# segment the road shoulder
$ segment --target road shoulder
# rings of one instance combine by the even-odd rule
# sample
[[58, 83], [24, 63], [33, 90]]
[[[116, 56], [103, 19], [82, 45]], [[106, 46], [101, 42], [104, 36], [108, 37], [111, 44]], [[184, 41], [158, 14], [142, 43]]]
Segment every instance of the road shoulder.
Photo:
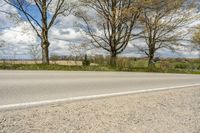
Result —
[[151, 92], [104, 98], [70, 102], [62, 103], [30, 108], [6, 111], [0, 111], [0, 132], [67, 132], [130, 132], [139, 132], [141, 133], [146, 132], [150, 133], [159, 132], [171, 133], [176, 132], [176, 133], [189, 132], [199, 132], [200, 130], [198, 123], [200, 123], [200, 86], [192, 87], [179, 89]]

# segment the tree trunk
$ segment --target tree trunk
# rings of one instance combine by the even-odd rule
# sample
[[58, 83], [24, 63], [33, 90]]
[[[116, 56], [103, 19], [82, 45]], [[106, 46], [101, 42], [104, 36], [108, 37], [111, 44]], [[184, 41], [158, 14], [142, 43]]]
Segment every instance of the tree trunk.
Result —
[[49, 64], [49, 42], [44, 42], [41, 44], [42, 50], [42, 64]]
[[199, 64], [200, 62], [200, 48], [199, 50]]
[[115, 53], [111, 53], [110, 61], [110, 65], [113, 67], [116, 67], [117, 63], [116, 61], [117, 59], [117, 54]]
[[149, 56], [148, 63], [148, 67], [151, 68], [155, 66], [155, 64], [153, 60], [154, 58], [154, 54], [150, 54]]

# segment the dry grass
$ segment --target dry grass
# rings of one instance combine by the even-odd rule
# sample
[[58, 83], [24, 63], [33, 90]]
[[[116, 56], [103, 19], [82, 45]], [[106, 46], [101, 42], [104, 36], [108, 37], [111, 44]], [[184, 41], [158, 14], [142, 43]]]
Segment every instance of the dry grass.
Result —
[[[75, 61], [69, 60], [67, 61], [63, 60], [60, 60], [56, 61], [50, 61], [50, 64], [67, 65], [65, 66], [81, 66], [82, 65], [82, 61]], [[16, 64], [40, 64], [43, 62], [41, 61], [7, 61], [3, 62], [5, 61], [0, 61], [0, 63]], [[97, 64], [91, 63], [91, 65], [95, 65]]]

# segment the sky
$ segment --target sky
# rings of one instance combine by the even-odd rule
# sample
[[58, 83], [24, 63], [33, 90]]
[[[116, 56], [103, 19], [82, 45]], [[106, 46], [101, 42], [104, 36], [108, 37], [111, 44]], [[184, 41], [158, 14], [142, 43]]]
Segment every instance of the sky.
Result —
[[[14, 20], [7, 16], [6, 14], [0, 13], [0, 42], [5, 42], [4, 47], [0, 48], [0, 59], [4, 58], [8, 59], [12, 58], [23, 59], [30, 59], [31, 57], [30, 52], [29, 52], [32, 46], [37, 46], [40, 50], [40, 41], [31, 27], [29, 23], [25, 20], [19, 21], [18, 23]], [[49, 33], [50, 47], [50, 55], [56, 54], [61, 55], [72, 55], [74, 51], [70, 49], [70, 45], [81, 44], [83, 39], [85, 35], [83, 31], [79, 28], [77, 28], [76, 23], [80, 20], [72, 15], [65, 17], [61, 16], [57, 19], [57, 23], [52, 27]], [[189, 50], [183, 48], [175, 53], [168, 50], [161, 50], [155, 55], [161, 57], [181, 57], [194, 58], [198, 57], [198, 52], [193, 50]], [[130, 43], [127, 48], [121, 55], [124, 56], [131, 56], [138, 57], [142, 56]], [[1, 10], [8, 10], [14, 13], [18, 14], [17, 10], [13, 7], [3, 3], [3, 0], [0, 0]], [[101, 49], [97, 49], [94, 51], [87, 51], [88, 54], [107, 54], [109, 53], [104, 53]], [[36, 19], [40, 19], [40, 18], [36, 9], [33, 5], [30, 8]], [[144, 43], [139, 41], [134, 42], [137, 43]], [[23, 18], [23, 15], [19, 15], [20, 18]]]

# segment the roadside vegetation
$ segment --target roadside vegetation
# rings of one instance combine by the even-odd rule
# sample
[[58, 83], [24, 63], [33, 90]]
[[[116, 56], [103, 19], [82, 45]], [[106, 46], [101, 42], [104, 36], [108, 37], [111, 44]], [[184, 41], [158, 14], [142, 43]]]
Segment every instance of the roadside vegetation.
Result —
[[[15, 13], [7, 10], [0, 10], [0, 14], [5, 15], [8, 19], [16, 21], [16, 23], [25, 22], [31, 26], [31, 30], [37, 35], [36, 42], [28, 46], [26, 53], [32, 59], [29, 61], [24, 60], [21, 62], [13, 56], [10, 61], [3, 56], [7, 54], [9, 44], [9, 40], [4, 40], [4, 38], [0, 38], [0, 53], [3, 58], [0, 64], [0, 69], [19, 70], [52, 70], [97, 71], [124, 71], [147, 72], [159, 72], [182, 73], [200, 73], [200, 63], [199, 59], [171, 59], [161, 58], [158, 51], [167, 50], [174, 52], [184, 50], [192, 52], [196, 55], [199, 51], [200, 38], [199, 29], [199, 25], [193, 23], [199, 21], [200, 16], [199, 11], [199, 2], [184, 0], [81, 0], [77, 1], [65, 0], [55, 0], [27, 1], [23, 2], [20, 0], [15, 1], [11, 0], [2, 0], [2, 7], [6, 5], [17, 10]], [[67, 36], [71, 33], [67, 33], [68, 25], [61, 25], [62, 18], [66, 18], [72, 16], [78, 21], [71, 28], [80, 31], [81, 37], [73, 40], [67, 39]], [[49, 46], [61, 44], [66, 44], [66, 51], [64, 46], [60, 47], [63, 51], [50, 51]], [[127, 52], [131, 56], [138, 54], [146, 58], [123, 57], [120, 55]], [[50, 34], [53, 32], [63, 32], [66, 38], [60, 38]], [[55, 31], [60, 25], [64, 30]], [[8, 50], [15, 53], [15, 47]], [[70, 58], [63, 57], [67, 53]], [[23, 30], [24, 34], [29, 33]], [[34, 6], [34, 15], [32, 6]]]
[[117, 60], [117, 66], [113, 67], [113, 66], [108, 65], [110, 60], [109, 57], [99, 56], [97, 56], [93, 58], [85, 57], [88, 59], [82, 59], [82, 61], [62, 60], [58, 58], [56, 59], [58, 60], [53, 60], [49, 65], [40, 63], [35, 63], [35, 61], [29, 61], [29, 63], [26, 63], [26, 61], [5, 61], [0, 63], [0, 69], [7, 70], [52, 70], [73, 71], [117, 71], [138, 72], [155, 72], [174, 73], [179, 73], [196, 74], [200, 74], [200, 63], [199, 59], [184, 59], [178, 58], [174, 59], [170, 58], [166, 59], [159, 59], [154, 63], [154, 67], [149, 67], [148, 64], [148, 58], [137, 58], [119, 57]]

